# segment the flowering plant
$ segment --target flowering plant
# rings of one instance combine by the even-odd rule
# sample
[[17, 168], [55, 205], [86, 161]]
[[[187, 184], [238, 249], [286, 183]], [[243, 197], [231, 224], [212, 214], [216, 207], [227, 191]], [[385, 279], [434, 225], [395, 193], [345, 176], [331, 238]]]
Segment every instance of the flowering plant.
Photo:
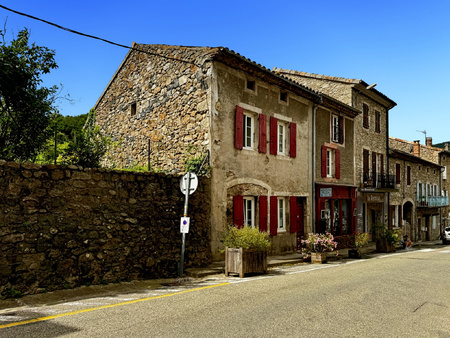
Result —
[[358, 232], [354, 234], [355, 246], [357, 248], [361, 248], [367, 245], [367, 244], [369, 240], [369, 233], [365, 232]]
[[337, 242], [335, 242], [333, 235], [327, 232], [324, 234], [317, 234], [309, 233], [307, 239], [302, 240], [303, 252], [307, 254], [307, 253], [312, 252], [320, 253], [334, 251], [337, 246]]

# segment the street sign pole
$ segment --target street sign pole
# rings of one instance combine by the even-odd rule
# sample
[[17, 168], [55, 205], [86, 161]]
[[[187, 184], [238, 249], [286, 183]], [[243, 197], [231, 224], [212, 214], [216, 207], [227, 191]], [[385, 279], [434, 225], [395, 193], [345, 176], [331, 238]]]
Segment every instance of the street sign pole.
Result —
[[[182, 234], [182, 243], [181, 256], [178, 274], [180, 278], [183, 274], [184, 261], [185, 245], [186, 234], [184, 231]], [[190, 188], [191, 174], [189, 171], [187, 174], [187, 187], [185, 195], [184, 213], [184, 217], [187, 217], [188, 211], [188, 199], [189, 201]]]

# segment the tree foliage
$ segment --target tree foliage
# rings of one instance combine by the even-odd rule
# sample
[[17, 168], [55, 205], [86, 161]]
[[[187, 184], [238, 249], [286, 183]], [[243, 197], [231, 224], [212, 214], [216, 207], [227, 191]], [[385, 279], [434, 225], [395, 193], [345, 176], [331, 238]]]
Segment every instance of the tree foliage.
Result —
[[100, 167], [101, 161], [111, 147], [116, 145], [110, 138], [102, 135], [99, 126], [95, 126], [95, 110], [92, 109], [87, 116], [85, 124], [79, 135], [74, 139], [69, 141], [67, 150], [59, 157], [58, 162], [66, 164], [75, 164], [80, 166], [93, 168]]
[[41, 76], [58, 67], [54, 59], [54, 51], [34, 44], [29, 44], [29, 31], [25, 29], [18, 33], [17, 37], [8, 43], [5, 40], [5, 31], [0, 31], [1, 40], [0, 45], [0, 158], [19, 161], [33, 160], [48, 138], [50, 131], [48, 127], [54, 107], [53, 106], [57, 86], [48, 88], [41, 85], [42, 81]]

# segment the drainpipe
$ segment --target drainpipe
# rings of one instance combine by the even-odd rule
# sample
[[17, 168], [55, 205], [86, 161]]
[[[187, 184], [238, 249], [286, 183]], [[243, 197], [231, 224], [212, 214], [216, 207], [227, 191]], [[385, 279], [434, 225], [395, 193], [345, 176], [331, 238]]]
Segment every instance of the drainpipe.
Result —
[[[312, 207], [311, 218], [312, 223], [311, 226], [311, 232], [316, 233], [316, 224], [315, 219], [316, 221], [315, 198], [316, 194], [315, 183], [315, 159], [316, 151], [315, 153], [316, 139], [315, 126], [316, 112], [316, 108], [319, 104], [313, 104], [312, 111], [312, 157], [311, 161], [312, 165], [312, 188], [311, 209]], [[322, 97], [320, 97], [321, 102], [322, 101]]]

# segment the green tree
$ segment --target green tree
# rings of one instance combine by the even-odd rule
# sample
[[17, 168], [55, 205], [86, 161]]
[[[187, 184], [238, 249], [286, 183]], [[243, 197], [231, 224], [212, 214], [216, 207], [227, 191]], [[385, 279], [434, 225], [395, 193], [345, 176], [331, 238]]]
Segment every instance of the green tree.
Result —
[[5, 40], [5, 31], [0, 31], [1, 40], [0, 45], [0, 158], [19, 161], [33, 160], [42, 148], [50, 135], [51, 131], [48, 127], [51, 119], [51, 114], [55, 111], [54, 104], [57, 87], [55, 86], [48, 88], [41, 85], [42, 81], [41, 76], [58, 67], [54, 59], [54, 51], [34, 44], [29, 44], [29, 31], [25, 29], [18, 33], [17, 37], [8, 43]]
[[110, 138], [102, 135], [99, 126], [95, 126], [95, 110], [91, 109], [88, 115], [84, 126], [81, 132], [77, 138], [69, 141], [68, 149], [58, 159], [58, 163], [71, 164], [76, 164], [85, 167], [95, 168], [100, 167], [100, 163], [102, 159], [106, 154], [110, 148], [116, 146], [116, 143], [112, 142]]

